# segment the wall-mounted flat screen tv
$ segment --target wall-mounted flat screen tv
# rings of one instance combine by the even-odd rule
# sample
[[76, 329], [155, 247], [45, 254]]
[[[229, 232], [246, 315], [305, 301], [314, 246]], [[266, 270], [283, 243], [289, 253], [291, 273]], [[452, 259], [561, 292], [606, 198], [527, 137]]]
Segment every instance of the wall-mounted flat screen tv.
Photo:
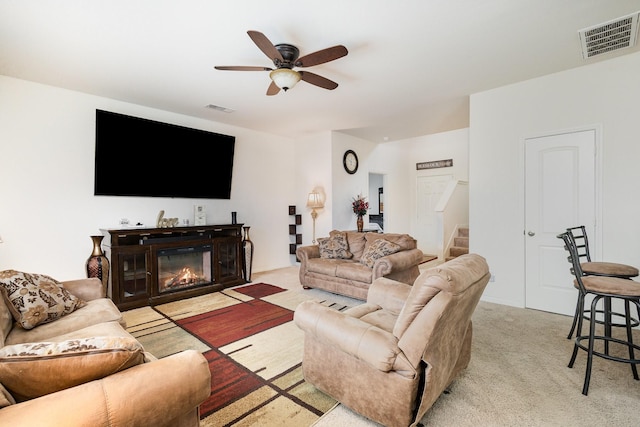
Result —
[[235, 137], [101, 110], [96, 110], [94, 195], [215, 199], [230, 199], [234, 159]]

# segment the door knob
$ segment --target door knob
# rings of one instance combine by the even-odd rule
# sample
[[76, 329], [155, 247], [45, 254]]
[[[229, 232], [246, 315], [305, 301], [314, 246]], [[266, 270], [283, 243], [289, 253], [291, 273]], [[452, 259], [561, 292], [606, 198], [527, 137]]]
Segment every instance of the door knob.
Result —
[[530, 236], [535, 236], [535, 232], [529, 231], [527, 234]]

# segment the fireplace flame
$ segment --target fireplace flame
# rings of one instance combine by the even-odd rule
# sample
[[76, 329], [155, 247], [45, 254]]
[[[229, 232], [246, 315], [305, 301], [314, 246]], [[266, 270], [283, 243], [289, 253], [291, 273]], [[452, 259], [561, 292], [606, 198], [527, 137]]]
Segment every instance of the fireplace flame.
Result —
[[184, 267], [178, 274], [171, 278], [165, 281], [165, 288], [170, 288], [178, 286], [184, 286], [194, 284], [199, 282], [200, 278], [188, 267]]

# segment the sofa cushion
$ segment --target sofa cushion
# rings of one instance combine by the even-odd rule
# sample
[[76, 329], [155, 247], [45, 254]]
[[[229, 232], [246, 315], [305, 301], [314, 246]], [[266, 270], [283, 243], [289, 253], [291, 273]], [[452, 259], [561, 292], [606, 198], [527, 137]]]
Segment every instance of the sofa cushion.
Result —
[[339, 263], [344, 262], [340, 260], [329, 259], [316, 258], [308, 260], [307, 268], [309, 272], [316, 273], [329, 276], [331, 277], [335, 277], [336, 269]]
[[382, 234], [378, 233], [366, 233], [365, 236], [366, 243], [364, 249], [366, 250], [369, 245], [374, 244], [376, 240], [383, 239], [396, 244], [400, 246], [402, 251], [403, 250], [413, 249], [417, 248], [417, 242], [414, 238], [407, 234], [387, 233]]
[[[349, 251], [353, 254], [353, 259], [357, 261], [359, 260], [363, 252], [366, 241], [365, 236], [366, 233], [356, 232], [345, 232], [347, 239], [348, 247]], [[337, 233], [342, 233], [338, 230], [334, 230], [330, 232], [330, 236]]]
[[35, 398], [107, 376], [144, 362], [144, 349], [135, 339], [127, 337], [103, 337], [76, 339], [59, 342], [47, 342], [18, 344], [0, 349], [0, 381], [13, 395], [19, 401]]
[[349, 250], [346, 233], [342, 232], [336, 232], [331, 234], [329, 238], [319, 238], [318, 240], [320, 255], [321, 258], [330, 259], [349, 259], [353, 257], [353, 254]]
[[360, 260], [360, 262], [370, 268], [373, 268], [376, 260], [385, 256], [390, 255], [397, 252], [401, 250], [401, 246], [395, 243], [389, 241], [382, 238], [378, 238], [380, 239], [375, 239], [372, 243], [366, 246], [363, 254]]
[[0, 289], [10, 311], [16, 321], [25, 329], [31, 329], [40, 324], [51, 322], [70, 313], [86, 304], [86, 302], [69, 293], [60, 282], [46, 275], [25, 273], [13, 270], [0, 271]]
[[112, 300], [105, 298], [89, 301], [87, 305], [53, 322], [40, 325], [38, 327], [28, 330], [18, 327], [14, 327], [6, 338], [5, 344], [9, 345], [30, 342], [50, 341], [54, 337], [66, 334], [72, 334], [81, 329], [96, 325], [100, 325], [109, 322], [115, 322], [123, 327], [126, 325], [121, 312], [116, 307]]
[[356, 282], [361, 282], [365, 284], [370, 285], [372, 281], [373, 272], [372, 269], [364, 265], [359, 262], [354, 262], [348, 263], [344, 262], [337, 265], [336, 270], [335, 276], [340, 278]]

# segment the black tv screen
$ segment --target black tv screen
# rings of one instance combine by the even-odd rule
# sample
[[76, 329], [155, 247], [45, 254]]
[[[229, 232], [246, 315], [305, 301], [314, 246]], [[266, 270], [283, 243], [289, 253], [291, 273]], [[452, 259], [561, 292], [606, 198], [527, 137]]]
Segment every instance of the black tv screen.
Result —
[[96, 109], [95, 158], [94, 195], [216, 199], [230, 199], [235, 145], [235, 137], [221, 134], [174, 125]]

